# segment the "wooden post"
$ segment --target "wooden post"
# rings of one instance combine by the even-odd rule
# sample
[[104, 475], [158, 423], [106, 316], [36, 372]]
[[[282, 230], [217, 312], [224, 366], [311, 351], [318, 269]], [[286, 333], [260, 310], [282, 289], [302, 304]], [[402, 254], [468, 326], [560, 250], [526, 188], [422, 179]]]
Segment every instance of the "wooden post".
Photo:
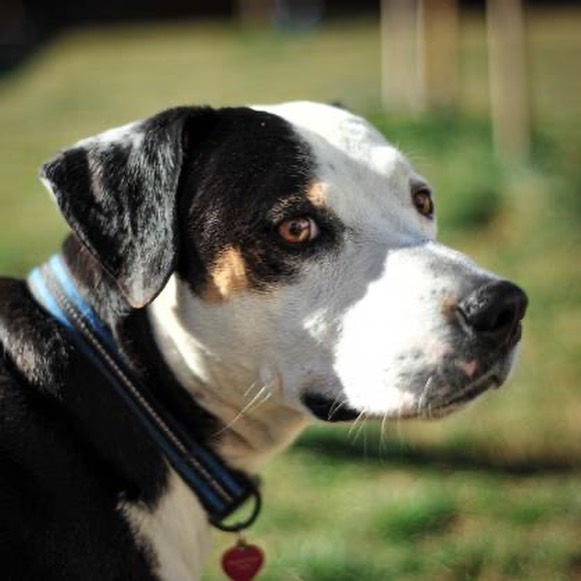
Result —
[[451, 108], [457, 105], [459, 89], [459, 13], [457, 0], [420, 0], [418, 14], [418, 71], [421, 87], [421, 93], [425, 108], [434, 109]]
[[381, 0], [381, 85], [383, 106], [387, 109], [405, 112], [417, 112], [421, 107], [422, 97], [417, 68], [417, 45], [416, 41], [417, 23], [417, 0]]
[[527, 157], [530, 149], [530, 132], [529, 89], [527, 79], [527, 74], [523, 10], [521, 0], [487, 0], [487, 26], [489, 61], [490, 91], [492, 121], [495, 150], [500, 158], [509, 161], [520, 161]]
[[271, 23], [272, 13], [272, 0], [237, 0], [236, 4], [239, 19], [242, 25], [246, 27], [252, 27], [268, 25]]

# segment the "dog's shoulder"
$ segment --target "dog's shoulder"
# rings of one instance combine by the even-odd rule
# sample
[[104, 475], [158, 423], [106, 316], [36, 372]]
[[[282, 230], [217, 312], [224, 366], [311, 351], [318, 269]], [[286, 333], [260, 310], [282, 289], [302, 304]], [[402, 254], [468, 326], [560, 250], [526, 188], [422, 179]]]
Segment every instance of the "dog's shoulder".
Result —
[[[111, 579], [152, 579], [152, 561], [147, 548], [137, 541], [128, 522], [118, 507], [124, 493], [131, 496], [132, 483], [119, 471], [112, 450], [100, 441], [109, 431], [114, 439], [116, 420], [111, 427], [104, 423], [108, 400], [104, 393], [102, 405], [92, 405], [99, 390], [87, 370], [86, 364], [68, 341], [62, 329], [33, 300], [24, 282], [10, 279], [0, 279], [0, 466], [0, 559], [3, 579], [44, 578], [51, 571], [60, 578]], [[139, 458], [150, 472], [142, 479], [163, 482], [164, 472], [146, 450]], [[87, 416], [78, 415], [77, 409], [87, 409]], [[101, 424], [101, 430], [95, 429], [95, 424]]]
[[[8, 454], [22, 456], [26, 448], [34, 448], [33, 443], [38, 436], [42, 439], [48, 416], [47, 409], [58, 409], [58, 402], [62, 399], [59, 392], [62, 384], [62, 371], [66, 366], [71, 350], [56, 323], [45, 315], [32, 298], [24, 282], [0, 277], [0, 452], [4, 457]], [[41, 442], [37, 449], [45, 450], [47, 442]], [[2, 471], [7, 476], [10, 471]]]
[[46, 386], [54, 386], [58, 384], [57, 379], [62, 372], [62, 367], [69, 360], [71, 348], [62, 331], [54, 319], [48, 316], [33, 299], [25, 283], [19, 280], [0, 278], [0, 345], [2, 345], [1, 359], [5, 370], [11, 369], [13, 373], [22, 376], [23, 381]]

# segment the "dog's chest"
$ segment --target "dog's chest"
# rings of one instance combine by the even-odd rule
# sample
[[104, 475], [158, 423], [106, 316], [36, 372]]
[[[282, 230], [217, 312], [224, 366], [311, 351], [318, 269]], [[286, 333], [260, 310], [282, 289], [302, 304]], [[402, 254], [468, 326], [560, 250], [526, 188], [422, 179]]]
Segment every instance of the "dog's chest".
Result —
[[137, 543], [143, 546], [154, 562], [155, 572], [163, 581], [194, 581], [200, 578], [210, 547], [210, 530], [204, 510], [193, 494], [175, 472], [171, 469], [167, 491], [153, 510], [141, 505], [126, 502], [120, 507], [136, 536]]

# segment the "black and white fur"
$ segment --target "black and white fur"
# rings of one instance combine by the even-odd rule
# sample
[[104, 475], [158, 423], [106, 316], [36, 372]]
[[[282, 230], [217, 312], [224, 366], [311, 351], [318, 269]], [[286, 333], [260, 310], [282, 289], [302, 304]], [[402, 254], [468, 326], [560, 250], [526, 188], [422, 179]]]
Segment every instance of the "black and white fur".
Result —
[[[254, 474], [274, 452], [288, 445], [311, 419], [350, 420], [361, 414], [376, 418], [439, 417], [463, 406], [488, 388], [503, 383], [512, 367], [526, 301], [521, 290], [474, 265], [468, 258], [435, 242], [435, 216], [421, 214], [413, 203], [414, 192], [429, 188], [405, 158], [365, 121], [343, 109], [301, 101], [270, 107], [212, 109], [180, 107], [80, 142], [45, 165], [42, 176], [73, 231], [63, 247], [64, 260], [90, 303], [112, 331], [141, 378], [170, 411], [186, 422], [195, 437], [213, 447], [232, 466]], [[59, 325], [35, 303], [23, 281], [0, 280], [0, 466], [0, 578], [5, 579], [185, 580], [199, 578], [208, 552], [209, 524], [198, 502], [121, 405], [109, 385], [101, 383], [84, 357], [72, 347]], [[318, 234], [304, 244], [293, 244], [281, 237], [280, 225], [291, 218], [307, 217]]]

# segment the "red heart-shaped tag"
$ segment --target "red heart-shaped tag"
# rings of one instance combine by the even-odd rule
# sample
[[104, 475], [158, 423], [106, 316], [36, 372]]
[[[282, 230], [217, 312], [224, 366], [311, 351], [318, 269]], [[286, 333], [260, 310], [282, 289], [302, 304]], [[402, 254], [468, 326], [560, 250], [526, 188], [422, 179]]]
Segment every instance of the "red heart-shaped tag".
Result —
[[222, 557], [222, 567], [227, 576], [233, 581], [251, 581], [262, 568], [264, 561], [264, 555], [261, 549], [255, 545], [240, 543], [225, 552]]

